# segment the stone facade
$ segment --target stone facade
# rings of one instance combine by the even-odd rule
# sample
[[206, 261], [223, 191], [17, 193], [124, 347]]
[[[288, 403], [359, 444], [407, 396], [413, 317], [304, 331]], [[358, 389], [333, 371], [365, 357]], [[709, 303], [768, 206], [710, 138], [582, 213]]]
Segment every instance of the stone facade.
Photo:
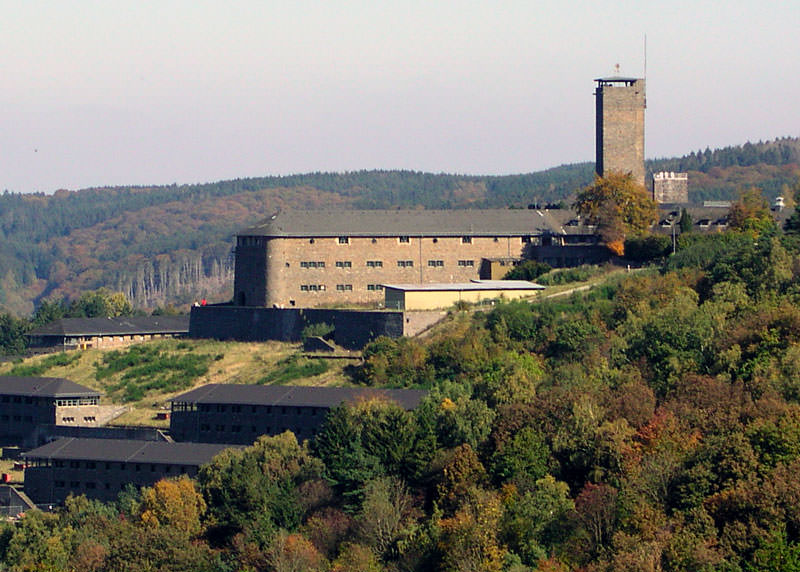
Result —
[[237, 305], [250, 305], [288, 307], [311, 307], [323, 305], [350, 304], [379, 305], [384, 299], [382, 284], [389, 282], [417, 283], [461, 282], [478, 279], [482, 258], [520, 257], [530, 238], [521, 236], [509, 237], [357, 237], [263, 238], [251, 246], [243, 236], [238, 243], [235, 288]]
[[653, 174], [653, 199], [660, 204], [685, 204], [689, 202], [688, 197], [688, 173], [662, 172]]
[[611, 77], [594, 80], [598, 83], [595, 90], [596, 102], [596, 171], [601, 177], [610, 172], [631, 173], [634, 180], [644, 186], [645, 182], [644, 155], [644, 119], [646, 103], [645, 94], [645, 79]]

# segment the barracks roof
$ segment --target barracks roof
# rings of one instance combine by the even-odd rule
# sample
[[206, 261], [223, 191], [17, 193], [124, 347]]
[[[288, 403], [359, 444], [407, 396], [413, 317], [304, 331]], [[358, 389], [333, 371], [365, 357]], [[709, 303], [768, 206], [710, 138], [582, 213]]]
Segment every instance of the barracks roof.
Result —
[[171, 399], [172, 402], [207, 404], [236, 404], [305, 407], [334, 407], [344, 402], [353, 402], [364, 399], [377, 398], [387, 399], [396, 402], [405, 409], [410, 410], [416, 407], [427, 392], [422, 390], [359, 388], [333, 387], [244, 385], [236, 384], [207, 384]]
[[69, 438], [62, 438], [23, 454], [25, 458], [32, 459], [84, 460], [95, 461], [168, 464], [173, 465], [198, 466], [209, 462], [216, 455], [227, 448], [237, 447], [233, 445], [197, 443], [176, 443], [148, 441], [113, 439]]
[[58, 336], [81, 335], [124, 335], [174, 333], [188, 333], [189, 327], [189, 315], [179, 315], [177, 316], [140, 316], [109, 318], [64, 318], [47, 324], [28, 333], [27, 336]]
[[282, 211], [255, 226], [238, 232], [239, 236], [256, 236], [277, 237], [396, 236], [510, 236], [571, 233], [562, 226], [576, 215], [570, 210], [500, 209], [462, 209], [458, 210], [300, 210]]
[[89, 397], [100, 396], [99, 392], [63, 378], [37, 377], [0, 376], [0, 394], [7, 395], [37, 396], [48, 397]]

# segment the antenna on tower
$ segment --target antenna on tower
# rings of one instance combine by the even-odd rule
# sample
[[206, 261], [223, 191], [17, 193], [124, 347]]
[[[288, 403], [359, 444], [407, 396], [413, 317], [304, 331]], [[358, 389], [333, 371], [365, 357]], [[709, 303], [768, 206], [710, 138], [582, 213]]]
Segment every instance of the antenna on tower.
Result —
[[647, 37], [645, 32], [644, 37], [644, 71], [643, 76], [646, 81], [647, 75]]

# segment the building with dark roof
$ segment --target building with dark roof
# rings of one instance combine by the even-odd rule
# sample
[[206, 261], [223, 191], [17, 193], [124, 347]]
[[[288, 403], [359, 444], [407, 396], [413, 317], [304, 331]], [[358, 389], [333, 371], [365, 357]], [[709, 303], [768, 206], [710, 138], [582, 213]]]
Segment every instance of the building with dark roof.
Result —
[[[331, 304], [382, 304], [384, 283], [432, 283], [465, 282], [479, 278], [483, 259], [532, 257], [532, 251], [539, 247], [596, 244], [594, 229], [579, 224], [568, 226], [575, 214], [567, 210], [538, 210], [488, 209], [477, 210], [284, 211], [251, 228], [242, 231], [237, 235], [234, 300], [236, 306], [309, 307]], [[574, 264], [583, 262], [576, 258]]]
[[30, 451], [23, 455], [30, 464], [25, 473], [25, 492], [36, 504], [57, 504], [63, 502], [69, 494], [79, 495], [84, 493], [87, 497], [107, 501], [114, 500], [122, 489], [129, 484], [139, 487], [152, 485], [160, 479], [182, 475], [195, 476], [201, 466], [231, 445], [200, 443], [178, 443], [129, 440], [63, 438]]
[[4, 444], [20, 445], [41, 425], [96, 426], [100, 423], [99, 405], [100, 393], [66, 379], [58, 378], [34, 377], [0, 376], [0, 439]]
[[232, 384], [208, 384], [171, 399], [170, 434], [177, 441], [251, 444], [261, 435], [275, 435], [291, 430], [299, 440], [313, 438], [329, 410], [345, 402], [354, 402], [371, 399], [380, 399], [394, 402], [408, 411], [416, 407], [427, 392], [419, 390], [328, 387], [242, 385]]
[[177, 316], [140, 316], [109, 318], [66, 318], [54, 321], [32, 331], [27, 334], [31, 347], [59, 347], [65, 349], [110, 348], [124, 346], [153, 339], [169, 337], [180, 337], [188, 335], [189, 327], [189, 315], [179, 315]]

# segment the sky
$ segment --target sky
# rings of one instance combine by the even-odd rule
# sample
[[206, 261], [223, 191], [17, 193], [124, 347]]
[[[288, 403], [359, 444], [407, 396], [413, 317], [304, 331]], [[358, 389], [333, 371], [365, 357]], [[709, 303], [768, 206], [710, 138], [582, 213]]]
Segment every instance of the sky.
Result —
[[639, 1], [501, 0], [418, 1], [194, 0], [0, 0], [0, 190], [28, 192], [116, 185], [164, 185], [311, 172], [395, 169], [466, 174], [524, 174], [563, 164], [594, 160], [594, 78], [613, 74], [617, 63], [623, 76], [645, 75], [645, 36], [647, 88], [646, 157], [680, 156], [694, 150], [800, 134], [799, 2], [715, 1]]

